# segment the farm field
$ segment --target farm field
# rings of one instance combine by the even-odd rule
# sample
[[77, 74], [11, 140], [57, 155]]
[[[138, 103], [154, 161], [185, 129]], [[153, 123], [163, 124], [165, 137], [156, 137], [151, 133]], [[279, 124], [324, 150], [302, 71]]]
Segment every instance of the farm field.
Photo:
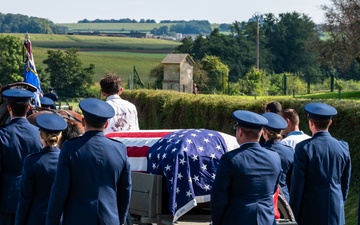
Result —
[[[30, 35], [33, 46], [33, 52], [35, 61], [37, 68], [45, 69], [47, 67], [42, 63], [47, 57], [47, 50], [63, 50], [69, 48], [74, 48], [78, 49], [79, 58], [86, 67], [90, 64], [95, 64], [94, 82], [97, 83], [106, 72], [113, 72], [120, 76], [126, 86], [128, 79], [133, 70], [134, 65], [140, 77], [145, 86], [150, 81], [148, 76], [149, 72], [163, 60], [167, 54], [171, 53], [181, 42], [166, 40], [142, 38], [108, 37], [75, 35], [31, 34]], [[22, 41], [26, 34], [10, 34], [19, 37]]]
[[[149, 33], [152, 29], [157, 28], [164, 26], [168, 26], [170, 28], [171, 25], [175, 25], [177, 23], [61, 23], [56, 25], [62, 26], [68, 28], [69, 32], [80, 31], [101, 31], [106, 33], [107, 32], [125, 32], [136, 31]], [[220, 24], [211, 24], [212, 29], [219, 27]]]
[[[113, 72], [120, 76], [124, 84], [128, 84], [128, 79], [133, 70], [134, 65], [143, 83], [147, 86], [147, 84], [150, 80], [148, 75], [152, 68], [160, 64], [162, 60], [166, 57], [166, 54], [160, 53], [145, 53], [123, 52], [89, 51], [84, 52], [79, 52], [79, 57], [83, 64], [86, 68], [89, 64], [95, 64], [95, 73], [93, 79], [95, 83], [98, 83], [105, 73], [109, 72]], [[47, 57], [47, 51], [55, 49], [35, 48], [34, 47], [33, 52], [35, 61], [38, 68], [45, 69], [46, 65], [42, 63]]]
[[[77, 35], [66, 35], [44, 34], [30, 34], [31, 40], [34, 48], [38, 47], [47, 48], [54, 48], [58, 49], [67, 48], [78, 48], [83, 51], [92, 50], [96, 50], [101, 51], [105, 50], [112, 51], [125, 51], [148, 52], [153, 52], [170, 53], [175, 48], [182, 43], [178, 41], [165, 40], [146, 38], [138, 38], [116, 37], [93, 36]], [[26, 34], [10, 34], [19, 37], [22, 41]]]
[[133, 31], [146, 32], [150, 32], [152, 29], [161, 27], [162, 26], [166, 26], [171, 27], [169, 26], [176, 24], [174, 23], [59, 23], [61, 24], [57, 24], [57, 25], [65, 27], [69, 29], [69, 32], [78, 31], [92, 31], [113, 32], [128, 32], [132, 30]]

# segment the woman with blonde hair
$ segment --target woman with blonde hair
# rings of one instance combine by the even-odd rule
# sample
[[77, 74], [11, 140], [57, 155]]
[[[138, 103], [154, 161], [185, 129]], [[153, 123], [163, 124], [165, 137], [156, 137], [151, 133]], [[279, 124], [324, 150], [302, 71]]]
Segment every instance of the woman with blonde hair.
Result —
[[276, 113], [271, 112], [267, 112], [261, 115], [268, 120], [268, 124], [263, 128], [263, 136], [266, 142], [262, 146], [266, 148], [274, 151], [278, 153], [280, 157], [282, 170], [280, 174], [279, 181], [280, 187], [281, 185], [281, 190], [286, 200], [289, 202], [289, 190], [292, 170], [294, 157], [294, 150], [289, 146], [285, 145], [280, 142], [282, 138], [281, 132], [285, 129], [288, 125], [283, 117]]
[[18, 205], [15, 222], [16, 225], [44, 225], [46, 220], [46, 215], [51, 188], [54, 180], [57, 168], [57, 164], [60, 152], [58, 145], [63, 130], [67, 128], [67, 124], [64, 119], [56, 114], [40, 114], [35, 119], [35, 124], [39, 127], [41, 140], [43, 147], [42, 151], [37, 153], [28, 155], [24, 161], [19, 197]]

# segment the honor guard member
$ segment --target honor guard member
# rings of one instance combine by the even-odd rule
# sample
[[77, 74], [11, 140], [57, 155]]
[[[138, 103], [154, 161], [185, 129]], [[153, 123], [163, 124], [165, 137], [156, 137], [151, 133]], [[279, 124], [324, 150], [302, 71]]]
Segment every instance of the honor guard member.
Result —
[[15, 225], [45, 225], [47, 211], [51, 188], [55, 177], [60, 150], [57, 145], [57, 144], [61, 137], [61, 132], [68, 126], [64, 119], [56, 114], [40, 114], [35, 119], [35, 124], [39, 127], [40, 131], [41, 140], [43, 144], [43, 148], [41, 152], [32, 154], [27, 156], [24, 161], [18, 206], [16, 216]]
[[40, 97], [41, 108], [47, 109], [51, 109], [51, 107], [56, 103], [53, 100], [47, 97]]
[[295, 150], [293, 170], [290, 192], [290, 206], [299, 225], [336, 225], [345, 224], [344, 205], [348, 193], [351, 169], [351, 164], [349, 148], [347, 142], [333, 138], [328, 130], [332, 122], [332, 116], [337, 115], [337, 110], [333, 107], [329, 105], [321, 103], [310, 103], [305, 106], [305, 110], [308, 115], [309, 126], [312, 133], [312, 137], [297, 144]]
[[264, 224], [276, 224], [274, 213], [273, 195], [276, 190], [281, 169], [281, 164], [279, 155], [275, 152], [262, 147], [258, 142], [262, 133], [262, 127], [268, 124], [267, 119], [260, 115], [249, 111], [241, 110], [233, 112], [233, 116], [236, 120], [235, 126], [237, 142], [241, 145], [239, 148], [226, 153], [221, 158], [214, 183], [211, 192], [211, 216], [213, 225], [228, 225], [239, 224], [243, 225]]
[[30, 98], [33, 97], [33, 93], [27, 90], [19, 89], [11, 89], [3, 91], [2, 96], [6, 99], [7, 109], [10, 115], [10, 122], [7, 124], [0, 127], [0, 225], [13, 225], [15, 220], [15, 214], [18, 202], [18, 197], [24, 158], [28, 155], [32, 153], [38, 152], [42, 149], [39, 132], [38, 128], [33, 125], [26, 119], [26, 115], [30, 108]]
[[63, 215], [62, 225], [77, 225], [81, 224], [92, 225], [115, 225], [124, 224], [127, 215], [130, 202], [131, 188], [131, 184], [130, 165], [126, 153], [126, 146], [120, 142], [105, 137], [103, 131], [106, 125], [108, 118], [114, 117], [114, 110], [109, 104], [101, 100], [89, 98], [81, 101], [79, 106], [82, 111], [84, 116], [83, 123], [85, 130], [83, 136], [67, 140], [62, 146], [59, 159], [57, 172], [50, 196], [46, 222], [47, 225], [58, 225], [60, 220], [61, 215]]
[[51, 99], [54, 101], [54, 104], [49, 108], [53, 109], [56, 109], [56, 104], [55, 102], [58, 101], [58, 95], [54, 92], [54, 88], [53, 87], [50, 87], [48, 88], [49, 92], [43, 96]]
[[262, 146], [266, 148], [274, 151], [278, 153], [280, 157], [281, 161], [281, 167], [282, 171], [279, 179], [279, 183], [281, 187], [282, 192], [286, 200], [289, 202], [289, 190], [291, 178], [292, 169], [293, 165], [294, 151], [292, 147], [282, 144], [280, 141], [282, 137], [281, 134], [282, 130], [286, 129], [288, 123], [281, 116], [275, 113], [269, 112], [265, 112], [267, 113], [261, 114], [268, 120], [268, 124], [263, 128], [263, 136], [266, 142]]

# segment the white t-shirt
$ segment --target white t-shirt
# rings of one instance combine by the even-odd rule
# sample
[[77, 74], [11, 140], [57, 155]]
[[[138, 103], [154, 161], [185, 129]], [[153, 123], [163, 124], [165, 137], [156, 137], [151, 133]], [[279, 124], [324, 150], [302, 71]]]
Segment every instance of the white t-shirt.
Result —
[[106, 128], [104, 130], [104, 134], [112, 132], [125, 131], [134, 131], [139, 130], [138, 118], [137, 114], [137, 110], [134, 104], [126, 100], [121, 99], [120, 95], [115, 94], [117, 95], [112, 95], [107, 98], [106, 101], [108, 103], [114, 108], [115, 112], [115, 114], [113, 118], [108, 119], [108, 124]]
[[296, 144], [304, 140], [311, 138], [312, 137], [306, 134], [302, 131], [293, 131], [289, 133], [287, 137], [280, 142], [295, 149]]

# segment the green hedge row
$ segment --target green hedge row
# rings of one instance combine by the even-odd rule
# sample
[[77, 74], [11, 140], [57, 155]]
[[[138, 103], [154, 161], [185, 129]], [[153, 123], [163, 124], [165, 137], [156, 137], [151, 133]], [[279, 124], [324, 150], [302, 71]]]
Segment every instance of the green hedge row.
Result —
[[[303, 107], [312, 100], [278, 97], [280, 98], [267, 98], [241, 97], [221, 95], [196, 95], [171, 91], [155, 90], [134, 90], [130, 91], [125, 91], [122, 95], [123, 98], [133, 102], [138, 109], [140, 129], [171, 129], [194, 128], [203, 128], [215, 130], [234, 135], [232, 128], [235, 121], [232, 117], [232, 112], [236, 110], [247, 110], [263, 114], [265, 105], [269, 102], [275, 100], [279, 101], [284, 108], [294, 108], [299, 113], [300, 119], [300, 129], [310, 135], [311, 134]], [[360, 145], [359, 141], [360, 135], [360, 130], [358, 126], [360, 119], [360, 103], [349, 100], [335, 100], [326, 99], [315, 101], [326, 103], [334, 106], [339, 113], [333, 118], [333, 122], [329, 130], [334, 137], [345, 140], [349, 143], [351, 153], [353, 169], [352, 178], [352, 185], [358, 186], [360, 175]]]

